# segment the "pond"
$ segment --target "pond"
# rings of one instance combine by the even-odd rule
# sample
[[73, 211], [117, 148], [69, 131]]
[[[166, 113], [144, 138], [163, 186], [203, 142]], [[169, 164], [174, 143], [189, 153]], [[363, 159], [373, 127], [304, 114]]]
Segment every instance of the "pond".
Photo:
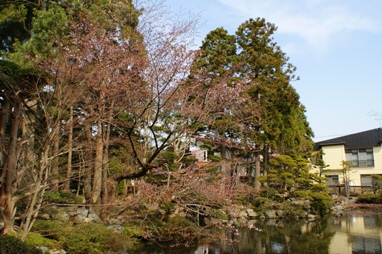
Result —
[[173, 254], [177, 253], [192, 254], [252, 254], [263, 253], [268, 254], [297, 253], [341, 254], [382, 253], [382, 215], [346, 215], [339, 218], [333, 217], [329, 217], [325, 219], [307, 222], [303, 221], [288, 222], [271, 220], [265, 221], [254, 221], [254, 227], [250, 229], [248, 228], [242, 228], [235, 230], [219, 230], [220, 240], [209, 244], [204, 244], [187, 249], [173, 248], [168, 248], [157, 246], [152, 246], [137, 252], [127, 252], [133, 254]]

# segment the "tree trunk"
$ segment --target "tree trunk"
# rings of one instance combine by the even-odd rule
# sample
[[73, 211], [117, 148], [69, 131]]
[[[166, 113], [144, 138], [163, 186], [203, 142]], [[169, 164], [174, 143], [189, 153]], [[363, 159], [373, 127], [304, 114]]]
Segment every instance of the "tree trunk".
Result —
[[107, 127], [105, 128], [104, 135], [105, 139], [104, 140], [104, 146], [103, 163], [102, 180], [103, 178], [102, 185], [102, 189], [101, 204], [102, 202], [103, 207], [101, 215], [102, 219], [106, 219], [109, 215], [109, 210], [108, 206], [104, 206], [108, 204], [112, 200], [110, 200], [112, 192], [110, 192], [112, 186], [110, 186], [108, 182], [109, 160], [109, 146], [111, 129], [111, 125], [113, 114], [114, 101], [112, 101], [111, 106], [109, 112]]
[[103, 206], [102, 207], [101, 219], [103, 219], [103, 220], [107, 218], [109, 214], [109, 210], [108, 206], [106, 206], [110, 201], [110, 194], [109, 190], [110, 186], [107, 180], [108, 178], [108, 146], [110, 131], [110, 125], [109, 123], [105, 135], [106, 137], [104, 150], [103, 159], [103, 166], [102, 177], [103, 181], [102, 182], [101, 202]]
[[[37, 217], [40, 210], [43, 199], [44, 194], [47, 187], [48, 178], [51, 176], [48, 171], [49, 165], [49, 153], [51, 146], [49, 140], [44, 146], [44, 152], [41, 153], [41, 157], [38, 166], [38, 176], [34, 185], [33, 189], [31, 189], [32, 196], [29, 202], [28, 208], [26, 212], [25, 219], [22, 224], [23, 232], [21, 239], [21, 241], [25, 241], [25, 240], [33, 225], [35, 220]], [[52, 135], [57, 135], [57, 133], [52, 133]], [[53, 142], [52, 146], [56, 145]]]
[[[4, 166], [5, 162], [6, 155], [5, 148], [5, 140], [6, 126], [8, 122], [9, 118], [10, 108], [10, 103], [8, 99], [7, 98], [3, 98], [3, 105], [1, 106], [0, 115], [0, 163], [0, 182], [1, 184], [2, 177], [2, 173], [1, 171]], [[5, 175], [5, 170], [4, 173]]]
[[103, 159], [103, 126], [101, 120], [99, 120], [98, 123], [97, 127], [96, 144], [96, 152], [94, 164], [93, 182], [92, 189], [92, 204], [96, 204], [99, 200], [101, 194], [102, 186], [102, 181]]
[[4, 182], [1, 189], [0, 198], [0, 207], [3, 211], [2, 210], [2, 215], [4, 226], [2, 230], [2, 234], [6, 234], [13, 231], [14, 217], [14, 203], [12, 199], [14, 192], [13, 186], [16, 181], [17, 153], [17, 141], [20, 121], [21, 115], [21, 103], [15, 102], [14, 110], [11, 115], [12, 117], [12, 121], [10, 133], [10, 139], [8, 152], [6, 160], [5, 173], [5, 177]]
[[62, 190], [69, 191], [70, 189], [70, 184], [72, 171], [72, 167], [73, 147], [73, 106], [71, 106], [70, 109], [70, 116], [68, 126], [68, 148], [67, 165], [66, 178], [63, 184]]
[[[267, 178], [268, 174], [268, 166], [269, 150], [269, 145], [265, 144], [264, 147], [264, 154], [263, 169], [263, 173], [265, 178]], [[268, 184], [267, 181], [266, 183], [265, 181], [264, 186], [266, 186], [267, 188]]]
[[54, 121], [53, 131], [53, 135], [52, 144], [53, 142], [52, 148], [52, 152], [53, 162], [51, 168], [52, 166], [52, 182], [51, 187], [52, 191], [58, 191], [59, 187], [59, 161], [58, 155], [59, 153], [59, 144], [60, 138], [59, 140], [60, 125], [58, 120]]
[[85, 132], [87, 139], [87, 143], [88, 144], [83, 147], [83, 155], [84, 153], [82, 164], [81, 162], [82, 168], [82, 172], [84, 175], [84, 193], [86, 201], [87, 205], [88, 204], [92, 203], [92, 177], [94, 165], [93, 160], [93, 148], [94, 150], [91, 131], [91, 127], [87, 124], [85, 126]]
[[255, 166], [254, 187], [255, 191], [259, 192], [260, 190], [260, 180], [259, 182], [258, 178], [260, 175], [261, 169], [260, 154], [257, 150], [255, 153]]

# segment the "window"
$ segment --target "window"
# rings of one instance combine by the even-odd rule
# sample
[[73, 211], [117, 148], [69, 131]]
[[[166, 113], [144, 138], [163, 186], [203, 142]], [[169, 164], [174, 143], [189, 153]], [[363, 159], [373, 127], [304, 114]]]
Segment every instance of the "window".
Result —
[[362, 149], [347, 149], [346, 152], [346, 161], [352, 163], [354, 167], [374, 167], [373, 150], [372, 148], [364, 148]]
[[338, 175], [327, 175], [326, 178], [326, 185], [329, 186], [337, 186], [339, 184], [339, 180]]
[[362, 174], [361, 177], [361, 186], [364, 187], [372, 187], [375, 189], [380, 189], [382, 184], [381, 180], [381, 175], [376, 175]]
[[372, 187], [372, 179], [371, 175], [361, 175], [361, 186], [366, 187]]

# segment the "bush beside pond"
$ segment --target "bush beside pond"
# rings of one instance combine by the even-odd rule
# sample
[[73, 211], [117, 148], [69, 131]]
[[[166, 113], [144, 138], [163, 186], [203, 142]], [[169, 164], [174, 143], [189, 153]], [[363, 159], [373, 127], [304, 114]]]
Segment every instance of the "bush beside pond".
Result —
[[361, 194], [358, 196], [357, 203], [368, 204], [382, 204], [382, 196], [380, 194], [368, 193], [363, 193], [365, 194]]

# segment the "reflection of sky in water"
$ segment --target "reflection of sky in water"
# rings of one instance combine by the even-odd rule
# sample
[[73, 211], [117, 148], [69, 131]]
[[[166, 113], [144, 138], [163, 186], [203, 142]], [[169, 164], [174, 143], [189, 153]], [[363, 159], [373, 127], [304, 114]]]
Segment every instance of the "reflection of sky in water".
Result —
[[284, 244], [276, 243], [272, 243], [272, 253], [283, 253], [285, 245]]

